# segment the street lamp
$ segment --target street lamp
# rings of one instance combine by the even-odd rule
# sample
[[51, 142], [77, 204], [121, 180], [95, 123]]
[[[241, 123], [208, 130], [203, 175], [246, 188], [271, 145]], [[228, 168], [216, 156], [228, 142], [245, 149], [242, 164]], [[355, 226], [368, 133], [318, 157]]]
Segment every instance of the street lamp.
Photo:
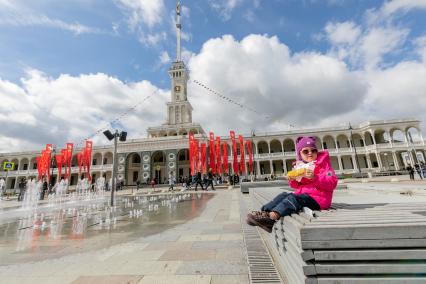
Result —
[[116, 172], [117, 146], [117, 138], [119, 138], [119, 140], [123, 142], [126, 141], [127, 133], [127, 132], [122, 131], [120, 134], [118, 130], [115, 130], [114, 134], [109, 130], [107, 130], [102, 133], [108, 138], [106, 139], [110, 140], [110, 141], [114, 139], [114, 147], [113, 164], [112, 179], [111, 200], [111, 206], [115, 205], [114, 204], [114, 192], [116, 189]]
[[353, 141], [353, 133], [352, 131], [353, 129], [350, 123], [349, 122], [350, 137], [352, 146], [353, 146], [355, 153], [355, 158], [356, 162], [355, 160], [359, 173], [361, 174], [361, 170], [359, 165], [357, 152], [356, 147], [356, 146]]

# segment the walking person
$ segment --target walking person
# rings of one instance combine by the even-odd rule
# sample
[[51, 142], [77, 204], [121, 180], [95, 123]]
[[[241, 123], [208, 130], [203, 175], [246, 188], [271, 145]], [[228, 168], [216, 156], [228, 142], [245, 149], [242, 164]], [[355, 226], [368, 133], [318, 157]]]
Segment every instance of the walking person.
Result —
[[44, 197], [46, 193], [48, 190], [48, 183], [45, 177], [43, 180], [41, 192], [40, 196], [40, 200], [44, 200]]
[[415, 169], [419, 176], [422, 181], [423, 179], [422, 169], [421, 167], [419, 163], [418, 163], [416, 164], [415, 165]]
[[292, 193], [282, 193], [278, 195], [270, 202], [262, 206], [261, 210], [247, 215], [247, 224], [254, 226], [259, 226], [271, 234], [274, 223], [282, 217], [287, 216], [300, 211], [305, 207], [315, 210], [323, 210], [328, 209], [331, 205], [333, 192], [337, 185], [337, 178], [331, 164], [329, 154], [326, 150], [318, 152], [316, 145], [315, 137], [299, 137], [296, 141], [296, 147], [298, 163], [296, 165], [299, 170], [296, 171], [296, 175], [288, 175], [289, 186], [296, 190]]
[[414, 180], [414, 170], [412, 166], [410, 165], [412, 164], [408, 164], [408, 166], [406, 168], [407, 172], [408, 171], [410, 178], [410, 180]]
[[207, 177], [208, 176], [206, 188], [207, 191], [208, 189], [208, 188], [211, 184], [212, 190], [215, 190], [213, 182], [214, 177], [212, 171], [212, 169], [209, 169], [208, 173]]
[[24, 197], [26, 185], [26, 181], [25, 177], [23, 178], [22, 178], [18, 186], [19, 188], [19, 190], [18, 201], [22, 201]]
[[169, 191], [174, 191], [175, 179], [175, 178], [172, 171], [169, 174]]
[[197, 191], [198, 184], [199, 185], [200, 185], [202, 190], [204, 190], [203, 184], [202, 181], [202, 177], [201, 172], [197, 172], [195, 179], [195, 183], [196, 183], [195, 187], [195, 191]]

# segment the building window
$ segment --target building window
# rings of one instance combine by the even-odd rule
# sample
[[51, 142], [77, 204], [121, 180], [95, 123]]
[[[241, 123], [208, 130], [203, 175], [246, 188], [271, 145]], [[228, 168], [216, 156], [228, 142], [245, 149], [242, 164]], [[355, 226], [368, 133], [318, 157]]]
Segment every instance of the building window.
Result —
[[37, 169], [37, 163], [34, 163], [33, 165], [33, 169]]
[[28, 168], [28, 164], [24, 164], [23, 166], [23, 170], [27, 170]]
[[365, 146], [364, 143], [364, 142], [361, 138], [360, 140], [360, 144], [363, 148]]
[[97, 159], [93, 159], [92, 164], [93, 165], [97, 165]]
[[326, 142], [323, 142], [323, 149], [328, 149]]
[[109, 159], [105, 158], [104, 157], [103, 162], [104, 165], [107, 164], [108, 160]]

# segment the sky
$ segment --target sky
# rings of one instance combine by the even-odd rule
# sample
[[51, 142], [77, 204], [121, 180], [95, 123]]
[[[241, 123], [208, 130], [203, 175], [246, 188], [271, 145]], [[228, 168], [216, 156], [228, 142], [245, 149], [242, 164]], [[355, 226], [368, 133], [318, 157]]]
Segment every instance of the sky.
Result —
[[[282, 131], [292, 129], [353, 125], [370, 120], [413, 118], [421, 120], [424, 132], [426, 96], [426, 0], [392, 0], [386, 1], [336, 0], [182, 0], [183, 58], [190, 72], [188, 98], [193, 106], [193, 122], [200, 123], [206, 131], [227, 136], [231, 129], [239, 133]], [[81, 143], [89, 136], [96, 145], [108, 143], [102, 135], [92, 135], [106, 127], [127, 130], [129, 140], [146, 137], [146, 128], [163, 124], [166, 118], [166, 102], [170, 100], [170, 81], [167, 71], [176, 56], [175, 0], [42, 0], [36, 1], [0, 0], [0, 152], [35, 150], [50, 142], [61, 147], [67, 142]], [[239, 103], [243, 107], [230, 103], [198, 86], [194, 81], [201, 82], [216, 92]]]

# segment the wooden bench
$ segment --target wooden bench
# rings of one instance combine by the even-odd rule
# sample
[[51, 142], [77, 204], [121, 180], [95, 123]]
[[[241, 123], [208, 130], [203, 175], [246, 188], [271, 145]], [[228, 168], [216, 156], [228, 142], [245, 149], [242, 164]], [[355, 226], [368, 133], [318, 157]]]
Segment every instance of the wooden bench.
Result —
[[[272, 234], [262, 233], [275, 261], [279, 263], [280, 270], [290, 283], [426, 283], [426, 203], [389, 204], [384, 202], [377, 204], [334, 204], [330, 210], [322, 211], [314, 211], [314, 216], [302, 212], [291, 216], [287, 216], [276, 222]], [[282, 191], [283, 189], [250, 189], [252, 204], [257, 208], [269, 201]]]

